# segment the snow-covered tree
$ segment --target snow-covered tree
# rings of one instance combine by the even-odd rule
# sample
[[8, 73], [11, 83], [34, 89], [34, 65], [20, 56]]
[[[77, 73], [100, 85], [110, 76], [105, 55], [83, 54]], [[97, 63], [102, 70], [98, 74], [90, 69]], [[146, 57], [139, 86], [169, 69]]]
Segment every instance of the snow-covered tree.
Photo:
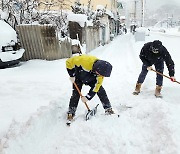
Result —
[[79, 2], [76, 1], [72, 7], [71, 5], [72, 9], [72, 12], [76, 14], [83, 14], [87, 15], [88, 19], [87, 17], [88, 20], [92, 20], [93, 24], [95, 27], [99, 27], [100, 25], [100, 20], [104, 15], [106, 11], [106, 7], [97, 7], [97, 8], [94, 12], [92, 8], [94, 7], [91, 4], [91, 0], [88, 0], [88, 5], [85, 7]]
[[[63, 1], [65, 0], [55, 0], [57, 1], [51, 0], [47, 0], [49, 1], [41, 1], [39, 2], [39, 6], [41, 9], [40, 13], [39, 11], [40, 16], [38, 22], [41, 24], [51, 24], [57, 27], [57, 30], [61, 33], [62, 37], [66, 35], [67, 35], [68, 24], [67, 21], [67, 12], [65, 10], [70, 7], [70, 5], [71, 1], [69, 0]], [[54, 10], [56, 11], [51, 11]]]
[[74, 5], [70, 7], [72, 8], [72, 12], [76, 14], [85, 14], [85, 12], [80, 2], [75, 1]]
[[[34, 20], [38, 19], [39, 17], [37, 9], [38, 3], [36, 0], [27, 0], [23, 1], [13, 0], [5, 0], [3, 1], [2, 12], [7, 14], [6, 18], [3, 18], [6, 22], [8, 22], [14, 29], [16, 26], [16, 25], [24, 23], [30, 23]], [[0, 17], [2, 18], [2, 16]]]
[[[15, 0], [4, 0], [3, 3], [1, 17], [3, 19], [7, 22], [15, 29], [16, 25], [21, 24], [30, 24], [35, 22], [41, 24], [51, 24], [57, 27], [59, 31], [63, 31], [65, 34], [67, 31], [67, 12], [66, 14], [63, 10], [70, 6], [69, 5], [67, 2], [71, 2], [67, 0], [65, 4], [64, 0], [53, 1], [55, 0], [48, 1], [28, 0], [21, 1]], [[59, 8], [58, 9], [58, 11], [51, 11], [53, 7]], [[43, 10], [39, 11], [40, 6], [41, 7], [44, 8]]]

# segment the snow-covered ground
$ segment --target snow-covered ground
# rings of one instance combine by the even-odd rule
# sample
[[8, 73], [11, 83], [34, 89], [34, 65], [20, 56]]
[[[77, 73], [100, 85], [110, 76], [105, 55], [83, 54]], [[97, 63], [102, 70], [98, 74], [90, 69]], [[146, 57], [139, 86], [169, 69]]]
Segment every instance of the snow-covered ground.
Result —
[[[141, 62], [138, 56], [141, 48], [144, 43], [156, 39], [160, 39], [169, 51], [175, 63], [176, 74], [175, 75], [176, 79], [180, 81], [180, 64], [179, 55], [180, 57], [179, 47], [180, 37], [161, 35], [156, 33], [152, 33], [147, 37], [145, 42], [135, 42], [134, 37], [130, 34], [119, 36], [106, 46], [100, 47], [90, 53], [91, 55], [95, 55], [101, 59], [109, 61], [113, 65], [113, 69], [111, 77], [105, 79], [103, 84], [106, 90], [115, 112], [121, 115], [118, 119], [117, 115], [109, 116], [105, 116], [102, 106], [97, 96], [96, 96], [87, 104], [92, 108], [99, 104], [98, 111], [95, 117], [88, 121], [83, 120], [87, 110], [83, 103], [79, 102], [78, 109], [76, 113], [76, 121], [69, 127], [66, 126], [66, 112], [68, 108], [69, 99], [71, 95], [71, 84], [65, 66], [65, 59], [53, 61], [36, 60], [32, 60], [22, 63], [17, 67], [0, 70], [0, 100], [0, 153], [5, 154], [180, 154], [180, 117], [179, 119], [180, 106], [179, 102], [180, 98], [180, 85], [172, 82], [168, 79], [164, 78], [164, 86], [162, 91], [163, 99], [158, 99], [154, 97], [155, 83], [155, 73], [150, 71], [142, 87], [142, 91], [139, 96], [132, 95], [139, 74], [141, 70]], [[83, 87], [82, 93], [85, 95], [90, 87]], [[128, 109], [124, 109], [122, 105], [132, 106], [134, 108]], [[169, 75], [166, 66], [164, 74]]]

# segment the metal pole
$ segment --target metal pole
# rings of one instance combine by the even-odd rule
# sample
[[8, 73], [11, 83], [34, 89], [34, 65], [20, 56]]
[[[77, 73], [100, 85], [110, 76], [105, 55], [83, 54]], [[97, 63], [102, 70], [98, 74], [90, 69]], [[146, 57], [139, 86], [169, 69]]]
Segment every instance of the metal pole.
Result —
[[135, 0], [134, 3], [135, 1], [134, 10], [134, 20], [136, 23], [136, 18], [137, 14], [136, 16], [137, 12], [136, 14], [137, 8], [137, 1]]
[[1, 2], [2, 7], [2, 11], [3, 11], [3, 7], [4, 3], [3, 5], [3, 0]]
[[144, 27], [145, 15], [145, 0], [143, 0], [143, 25]]
[[141, 0], [142, 9], [141, 12], [142, 16], [141, 14], [141, 27], [145, 26], [144, 25], [144, 10], [145, 4], [144, 0]]

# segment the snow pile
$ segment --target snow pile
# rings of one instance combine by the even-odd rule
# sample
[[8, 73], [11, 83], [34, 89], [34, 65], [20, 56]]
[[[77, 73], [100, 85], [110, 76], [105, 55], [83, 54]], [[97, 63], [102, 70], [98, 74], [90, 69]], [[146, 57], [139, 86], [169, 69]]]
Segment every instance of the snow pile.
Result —
[[[44, 133], [45, 130], [47, 133], [52, 131], [52, 127], [58, 122], [59, 115], [58, 114], [61, 110], [62, 107], [58, 106], [57, 103], [52, 101], [49, 106], [43, 107], [43, 106], [39, 108], [37, 112], [30, 117], [27, 122], [23, 123], [16, 122], [15, 119], [10, 126], [8, 131], [5, 137], [1, 140], [1, 144], [2, 144], [4, 148], [8, 148], [10, 144], [12, 146], [7, 151], [7, 153], [14, 153], [16, 150], [16, 153], [35, 153], [33, 154], [38, 153], [37, 150], [38, 146], [42, 141], [42, 140], [46, 138], [46, 136]], [[21, 144], [22, 146], [25, 142], [32, 143], [22, 147], [15, 145], [17, 144]], [[36, 148], [32, 149], [32, 146], [37, 146]], [[16, 142], [16, 144], [14, 144], [14, 139]], [[42, 129], [39, 128], [43, 128], [43, 132]]]

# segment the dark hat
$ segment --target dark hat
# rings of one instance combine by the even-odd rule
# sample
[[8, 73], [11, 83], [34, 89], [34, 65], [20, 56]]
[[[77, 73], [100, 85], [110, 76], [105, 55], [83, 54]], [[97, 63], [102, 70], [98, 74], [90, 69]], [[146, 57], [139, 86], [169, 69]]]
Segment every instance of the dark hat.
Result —
[[109, 62], [102, 60], [98, 60], [94, 63], [93, 67], [93, 71], [96, 72], [96, 71], [101, 75], [105, 77], [110, 77], [111, 72], [112, 70], [112, 66]]
[[152, 43], [152, 46], [157, 49], [160, 49], [161, 45], [162, 47], [162, 42], [158, 40], [154, 40]]

